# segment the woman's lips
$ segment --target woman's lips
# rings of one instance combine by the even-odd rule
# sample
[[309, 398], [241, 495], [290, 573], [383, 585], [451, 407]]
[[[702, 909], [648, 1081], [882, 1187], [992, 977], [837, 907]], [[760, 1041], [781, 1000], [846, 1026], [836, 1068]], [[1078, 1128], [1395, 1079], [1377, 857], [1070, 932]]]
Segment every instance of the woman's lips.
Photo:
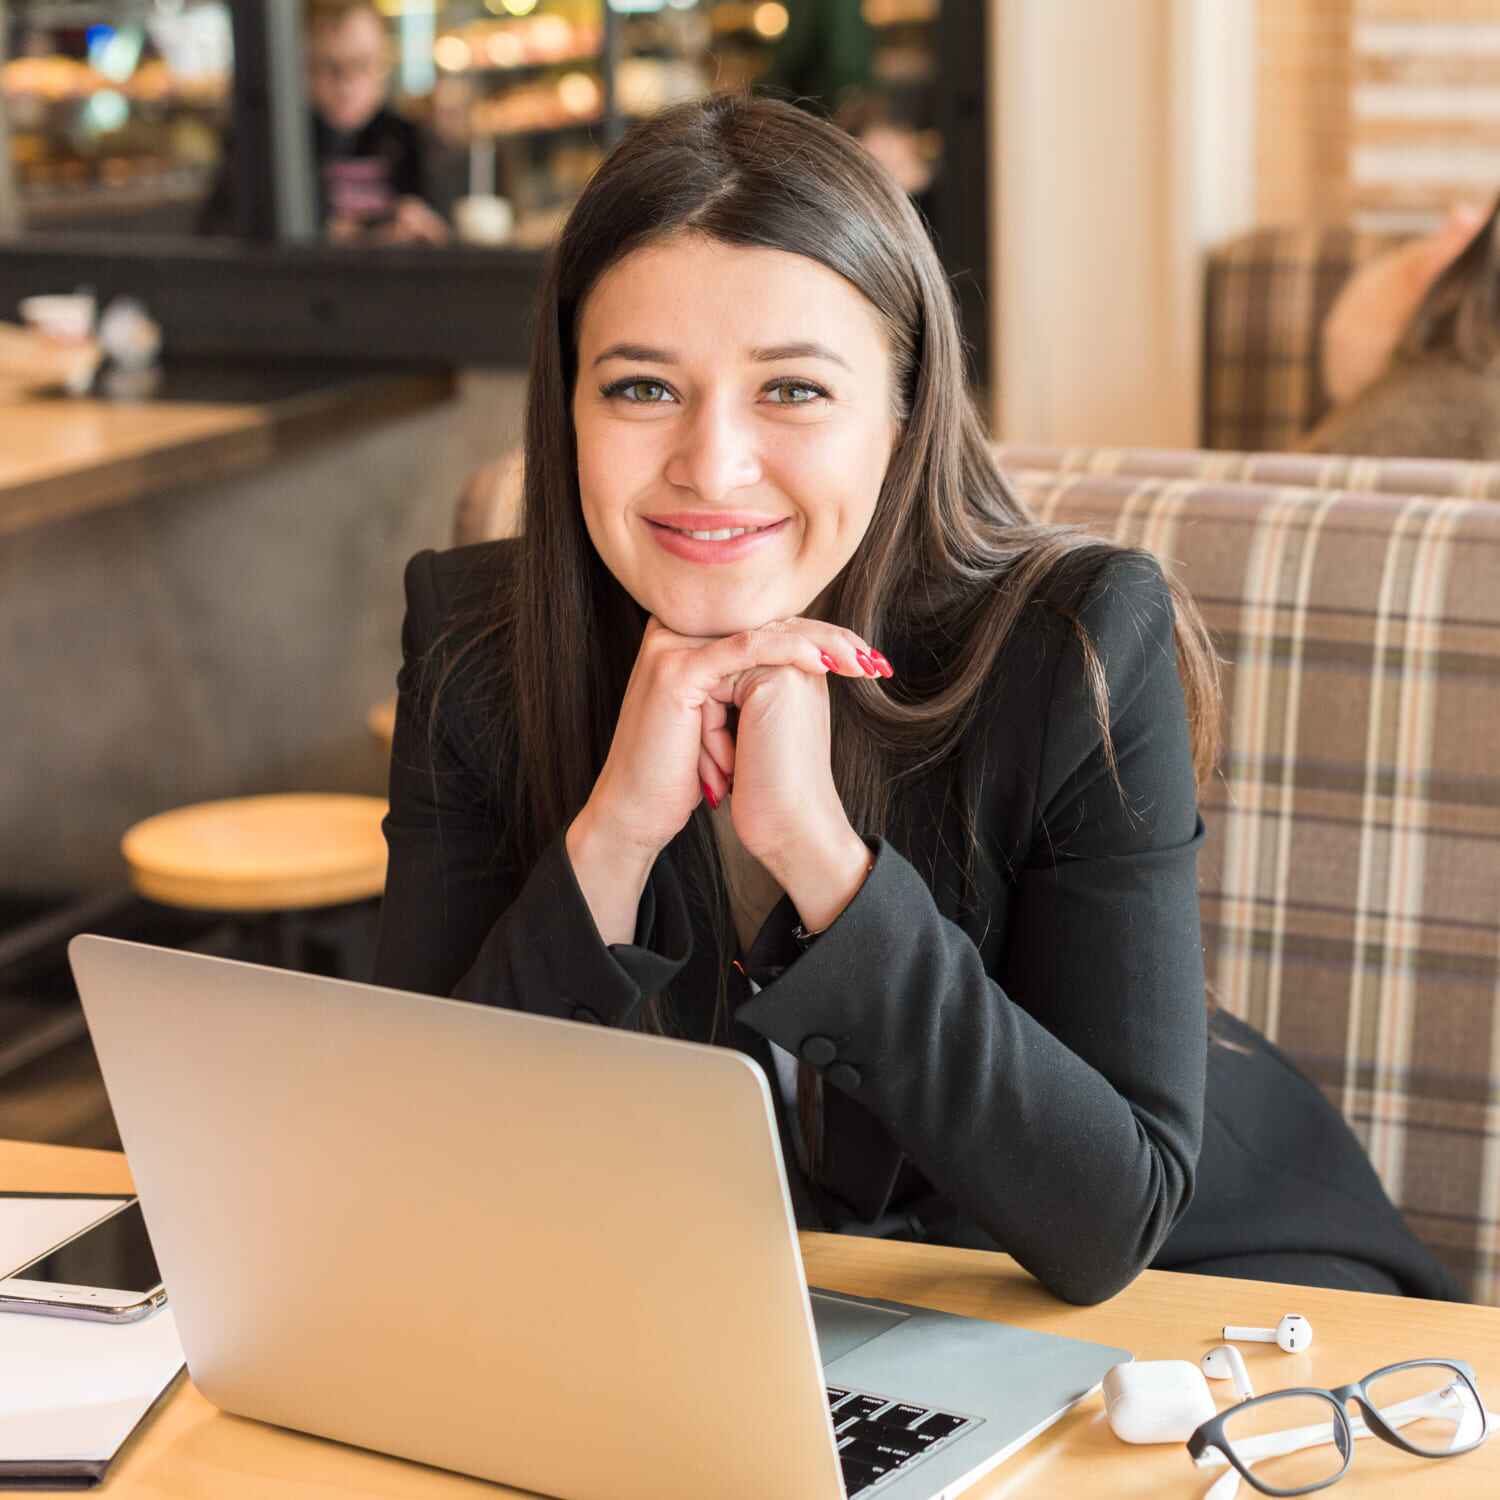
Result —
[[[784, 530], [791, 518], [787, 517], [769, 525], [721, 540], [711, 540], [694, 536], [666, 524], [646, 518], [646, 523], [654, 539], [668, 553], [686, 560], [701, 563], [724, 563], [736, 561], [770, 543]], [[736, 530], [739, 526], [756, 523], [736, 522], [732, 516], [714, 524], [693, 525], [693, 530]], [[698, 517], [685, 518], [696, 522], [700, 521]]]

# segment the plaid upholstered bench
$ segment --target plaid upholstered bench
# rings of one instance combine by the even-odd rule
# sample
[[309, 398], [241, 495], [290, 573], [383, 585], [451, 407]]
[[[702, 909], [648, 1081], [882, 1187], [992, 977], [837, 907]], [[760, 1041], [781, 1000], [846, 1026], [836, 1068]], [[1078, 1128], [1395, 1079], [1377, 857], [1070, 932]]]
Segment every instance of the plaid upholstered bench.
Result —
[[[1225, 760], [1203, 803], [1210, 836], [1200, 866], [1207, 972], [1217, 1003], [1254, 1024], [1295, 1058], [1354, 1124], [1395, 1202], [1475, 1300], [1500, 1303], [1500, 702], [1500, 504], [1500, 478], [1500, 466], [1191, 451], [1010, 448], [997, 450], [1004, 466], [1043, 519], [1084, 526], [1157, 553], [1196, 595], [1225, 659]], [[463, 496], [455, 516], [455, 544], [509, 533], [515, 526], [521, 464], [514, 453]]]
[[1124, 478], [1151, 477], [1169, 480], [1235, 481], [1274, 486], [1376, 493], [1404, 497], [1413, 495], [1500, 500], [1500, 464], [1430, 459], [1376, 458], [1292, 453], [1108, 448], [1055, 448], [1017, 445], [999, 446], [996, 454], [1011, 474], [1032, 470]]
[[[1002, 449], [1004, 466], [1043, 520], [1071, 523], [1150, 549], [1175, 569], [1202, 607], [1226, 663], [1224, 763], [1203, 801], [1209, 836], [1199, 871], [1207, 969], [1215, 1001], [1283, 1046], [1346, 1114], [1411, 1225], [1477, 1301], [1500, 1302], [1500, 603], [1500, 504], [1462, 494], [1499, 494], [1495, 474], [1441, 474], [1447, 493], [1378, 493], [1317, 486], [1297, 455], [1264, 455], [1225, 472], [1301, 476], [1296, 484], [1250, 483], [1214, 475], [1229, 454], [1056, 454], [1053, 468], [1040, 467], [1044, 449]], [[1372, 490], [1395, 481], [1368, 467], [1359, 476]]]

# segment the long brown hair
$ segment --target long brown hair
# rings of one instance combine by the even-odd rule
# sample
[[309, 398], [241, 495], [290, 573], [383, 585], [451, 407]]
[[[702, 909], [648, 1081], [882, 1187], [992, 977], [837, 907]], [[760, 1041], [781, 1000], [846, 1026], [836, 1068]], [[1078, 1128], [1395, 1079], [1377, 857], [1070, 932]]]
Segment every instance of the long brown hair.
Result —
[[[895, 789], [956, 751], [998, 654], [1030, 603], [1042, 597], [1079, 601], [1103, 560], [1122, 549], [1077, 529], [1036, 524], [997, 467], [967, 389], [964, 350], [949, 285], [918, 213], [864, 150], [838, 129], [782, 102], [731, 95], [676, 106], [634, 127], [596, 172], [567, 221], [541, 288], [530, 363], [522, 532], [513, 586], [489, 618], [505, 644], [490, 654], [505, 678], [515, 784], [504, 789], [509, 856], [527, 869], [585, 803], [604, 762], [645, 623], [643, 613], [603, 565], [583, 526], [571, 410], [580, 308], [605, 271], [632, 251], [672, 235], [694, 232], [733, 246], [769, 248], [810, 258], [846, 278], [881, 314], [891, 350], [900, 431], [866, 537], [824, 597], [824, 615], [875, 642], [912, 638], [943, 643], [938, 669], [916, 681], [841, 682], [833, 700], [832, 762], [835, 782], [852, 825], [867, 836], [887, 831]], [[1178, 655], [1200, 784], [1214, 764], [1218, 721], [1217, 662], [1196, 608], [1174, 583]], [[713, 832], [701, 810], [691, 821], [689, 885], [714, 915], [724, 975], [729, 959], [723, 877]], [[798, 1107], [815, 1171], [821, 1148], [818, 1078], [803, 1066]], [[1107, 688], [1099, 655], [1074, 621], [1112, 769]], [[980, 853], [970, 807], [965, 870], [970, 881]], [[645, 1024], [665, 1029], [671, 1012], [652, 997]]]

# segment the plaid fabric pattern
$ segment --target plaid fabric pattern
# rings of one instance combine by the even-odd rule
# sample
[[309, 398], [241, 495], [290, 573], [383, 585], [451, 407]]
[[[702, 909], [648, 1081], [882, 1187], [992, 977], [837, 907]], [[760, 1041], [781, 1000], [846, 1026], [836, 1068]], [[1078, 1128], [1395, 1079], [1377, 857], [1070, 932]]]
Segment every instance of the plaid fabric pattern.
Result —
[[1414, 494], [1500, 500], [1500, 464], [1428, 459], [1374, 458], [1289, 453], [1211, 452], [1190, 449], [1054, 448], [1015, 444], [996, 447], [996, 456], [1006, 470], [1040, 470], [1125, 477], [1152, 476], [1173, 479], [1240, 481], [1323, 490], [1347, 490], [1405, 496]]
[[1322, 384], [1318, 356], [1318, 337], [1323, 319], [1354, 267], [1370, 255], [1399, 241], [1389, 236], [1362, 235], [1343, 225], [1302, 229], [1260, 228], [1211, 250], [1205, 270], [1201, 438], [1204, 448], [1263, 451], [1287, 448], [1328, 410], [1330, 403]]
[[1500, 768], [1495, 744], [1500, 704], [1500, 507], [1453, 496], [1385, 495], [1197, 479], [1020, 471], [1017, 487], [1043, 520], [1077, 524], [1156, 552], [1194, 594], [1225, 658], [1225, 759], [1203, 802], [1209, 836], [1200, 874], [1207, 970], [1217, 1002], [1276, 1040], [1344, 1111], [1407, 1220], [1476, 1300], [1500, 1304]]

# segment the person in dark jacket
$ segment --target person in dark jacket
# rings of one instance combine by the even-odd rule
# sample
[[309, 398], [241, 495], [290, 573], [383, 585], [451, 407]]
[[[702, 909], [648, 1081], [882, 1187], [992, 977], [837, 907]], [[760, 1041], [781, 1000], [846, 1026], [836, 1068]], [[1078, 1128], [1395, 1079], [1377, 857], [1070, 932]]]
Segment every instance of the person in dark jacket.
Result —
[[588, 184], [556, 247], [540, 294], [528, 399], [522, 535], [412, 560], [386, 834], [390, 856], [375, 980], [390, 986], [740, 1048], [768, 1074], [799, 1225], [1008, 1251], [1058, 1296], [1084, 1303], [1112, 1296], [1147, 1265], [1448, 1297], [1454, 1285], [1409, 1233], [1338, 1114], [1265, 1040], [1206, 1005], [1194, 871], [1202, 838], [1195, 786], [1213, 767], [1218, 707], [1212, 651], [1196, 607], [1150, 555], [1031, 519], [995, 465], [967, 390], [952, 294], [917, 213], [885, 173], [843, 132], [780, 101], [724, 97], [678, 106], [634, 128]]
[[[382, 15], [372, 0], [309, 0], [306, 12], [305, 45], [309, 115], [321, 232], [332, 242], [344, 244], [447, 243], [448, 224], [430, 205], [426, 145], [419, 127], [395, 112], [387, 102], [390, 73], [389, 44]], [[199, 218], [199, 233], [224, 234], [233, 230], [232, 143], [226, 147], [226, 161]]]

